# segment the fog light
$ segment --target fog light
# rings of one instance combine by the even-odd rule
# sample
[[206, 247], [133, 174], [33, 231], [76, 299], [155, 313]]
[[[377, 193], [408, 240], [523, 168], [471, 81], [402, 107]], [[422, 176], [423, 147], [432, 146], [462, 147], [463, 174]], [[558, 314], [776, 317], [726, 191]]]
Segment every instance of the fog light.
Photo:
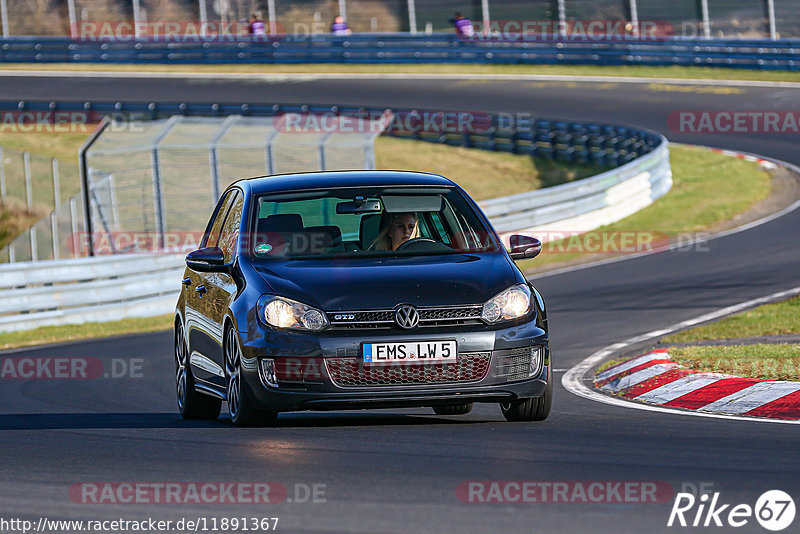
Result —
[[543, 358], [543, 346], [531, 346], [531, 354], [529, 372], [529, 377], [533, 377], [537, 376], [541, 371], [542, 364]]
[[278, 387], [278, 386], [275, 374], [275, 364], [273, 359], [261, 359], [259, 363], [259, 374], [262, 384], [266, 387]]

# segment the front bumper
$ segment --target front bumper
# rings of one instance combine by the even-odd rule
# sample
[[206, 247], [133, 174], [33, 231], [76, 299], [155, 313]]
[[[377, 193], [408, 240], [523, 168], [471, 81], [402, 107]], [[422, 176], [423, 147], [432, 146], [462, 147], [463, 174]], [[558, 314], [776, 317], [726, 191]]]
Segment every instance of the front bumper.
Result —
[[[264, 408], [279, 411], [324, 410], [431, 406], [445, 404], [477, 402], [504, 402], [516, 399], [543, 396], [551, 376], [551, 365], [548, 334], [531, 321], [504, 327], [479, 327], [464, 331], [463, 327], [437, 328], [435, 332], [418, 330], [412, 333], [395, 330], [345, 332], [339, 331], [316, 334], [260, 329], [240, 333], [243, 353], [243, 376], [257, 402]], [[360, 362], [362, 344], [373, 342], [419, 342], [454, 338], [457, 342], [459, 358], [474, 355], [488, 358], [487, 368], [479, 374], [470, 375], [458, 374], [458, 379], [449, 380], [440, 373], [433, 382], [366, 384], [351, 381], [344, 385], [340, 375], [338, 380], [331, 373], [333, 361]], [[541, 347], [541, 370], [532, 376], [509, 373], [511, 358], [530, 351], [531, 347]], [[274, 360], [279, 371], [277, 384], [267, 384], [259, 370], [260, 361], [265, 358]]]

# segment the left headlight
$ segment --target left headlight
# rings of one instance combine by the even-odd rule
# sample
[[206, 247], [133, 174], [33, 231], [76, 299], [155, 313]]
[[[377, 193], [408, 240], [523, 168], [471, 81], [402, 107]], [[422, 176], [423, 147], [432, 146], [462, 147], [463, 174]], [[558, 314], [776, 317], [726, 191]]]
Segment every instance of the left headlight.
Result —
[[525, 284], [517, 284], [505, 290], [486, 302], [483, 306], [481, 318], [485, 321], [491, 324], [503, 321], [516, 319], [524, 316], [528, 314], [531, 308], [531, 292], [529, 287]]
[[283, 297], [272, 295], [264, 295], [258, 300], [259, 316], [269, 325], [276, 328], [293, 329], [316, 332], [322, 330], [329, 324], [326, 316], [322, 311], [297, 301]]

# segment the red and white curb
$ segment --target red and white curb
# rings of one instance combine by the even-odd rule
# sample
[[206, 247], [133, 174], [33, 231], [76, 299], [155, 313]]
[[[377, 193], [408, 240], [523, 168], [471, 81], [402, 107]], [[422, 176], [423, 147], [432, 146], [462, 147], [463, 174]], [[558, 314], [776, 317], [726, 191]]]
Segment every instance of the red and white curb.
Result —
[[778, 166], [772, 161], [752, 155], [729, 150], [713, 148], [708, 148], [713, 152], [719, 153], [723, 155], [740, 159], [751, 162], [757, 163], [767, 169], [776, 169]]
[[690, 370], [671, 359], [667, 349], [659, 349], [611, 367], [595, 375], [594, 386], [605, 392], [633, 400], [667, 407], [694, 410], [711, 413], [793, 420], [800, 420], [800, 382], [764, 380]]

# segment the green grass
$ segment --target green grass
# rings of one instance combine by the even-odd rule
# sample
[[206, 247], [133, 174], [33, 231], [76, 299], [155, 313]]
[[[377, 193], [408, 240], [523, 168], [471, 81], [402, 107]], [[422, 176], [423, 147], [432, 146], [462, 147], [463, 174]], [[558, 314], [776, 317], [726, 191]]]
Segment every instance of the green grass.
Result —
[[381, 169], [414, 170], [437, 173], [450, 178], [460, 184], [476, 201], [514, 194], [587, 177], [605, 171], [606, 167], [568, 164], [521, 155], [458, 147], [390, 137], [379, 137], [375, 142], [376, 168]]
[[172, 328], [173, 315], [169, 314], [160, 316], [144, 318], [134, 318], [102, 323], [88, 323], [77, 325], [51, 326], [37, 328], [32, 330], [17, 332], [0, 333], [0, 350], [46, 344], [98, 338], [120, 335], [153, 332], [167, 330]]
[[785, 301], [761, 306], [710, 324], [700, 326], [665, 337], [661, 342], [672, 343], [679, 343], [717, 339], [749, 337], [775, 335], [800, 334], [800, 296]]
[[369, 64], [323, 64], [281, 65], [171, 65], [151, 64], [146, 66], [138, 65], [38, 63], [3, 65], [2, 70], [27, 70], [140, 72], [203, 73], [374, 73], [445, 74], [511, 74], [598, 76], [612, 76], [727, 80], [776, 81], [800, 82], [800, 71], [764, 71], [741, 69], [669, 66], [659, 67], [636, 66], [546, 65], [480, 65], [458, 64]]
[[588, 233], [583, 236], [544, 244], [540, 257], [518, 263], [524, 271], [531, 272], [551, 268], [557, 264], [607, 258], [620, 254], [609, 246], [609, 252], [603, 253], [590, 252], [586, 249], [596, 245], [598, 237], [613, 236], [615, 232], [622, 232], [640, 241], [642, 247], [625, 247], [630, 251], [644, 250], [651, 244], [674, 240], [681, 236], [687, 237], [698, 232], [712, 231], [716, 226], [744, 212], [759, 201], [767, 197], [770, 191], [770, 175], [757, 164], [711, 152], [697, 147], [677, 145], [670, 145], [671, 161], [674, 183], [670, 192], [646, 208], [626, 218]]
[[670, 349], [669, 353], [672, 359], [689, 368], [701, 371], [724, 373], [739, 376], [766, 379], [789, 380], [795, 381], [800, 380], [800, 345], [778, 344], [756, 344], [752, 345], [708, 346], [690, 346]]

